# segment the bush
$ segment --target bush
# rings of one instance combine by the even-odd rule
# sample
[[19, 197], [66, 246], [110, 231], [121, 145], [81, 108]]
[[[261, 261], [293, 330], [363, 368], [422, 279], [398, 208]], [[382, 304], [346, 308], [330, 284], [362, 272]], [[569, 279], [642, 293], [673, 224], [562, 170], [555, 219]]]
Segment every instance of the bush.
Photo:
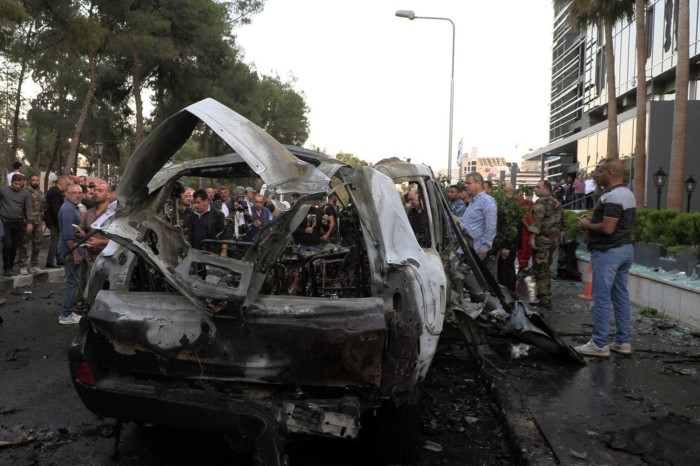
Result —
[[687, 245], [693, 247], [698, 247], [700, 244], [700, 213], [691, 213], [687, 214], [679, 214], [670, 222], [669, 229], [670, 243], [666, 246], [677, 245]]
[[[697, 250], [700, 245], [700, 213], [678, 213], [674, 211], [664, 210], [639, 209], [632, 235], [635, 241], [657, 244], [661, 244], [670, 251], [680, 251]], [[577, 218], [584, 214], [592, 215], [592, 212], [570, 211], [565, 211], [566, 229], [566, 239], [575, 239], [577, 235], [586, 235], [587, 233], [579, 228]]]
[[578, 211], [564, 210], [564, 214], [566, 226], [565, 237], [570, 240], [576, 239], [577, 235], [587, 237], [587, 232], [581, 229], [578, 224], [578, 218], [585, 214], [592, 215], [592, 211]]
[[675, 244], [673, 240], [674, 235], [670, 228], [670, 223], [679, 215], [683, 215], [674, 211], [664, 210], [637, 209], [637, 218], [635, 226], [633, 230], [633, 239], [636, 241], [661, 244], [667, 246]]

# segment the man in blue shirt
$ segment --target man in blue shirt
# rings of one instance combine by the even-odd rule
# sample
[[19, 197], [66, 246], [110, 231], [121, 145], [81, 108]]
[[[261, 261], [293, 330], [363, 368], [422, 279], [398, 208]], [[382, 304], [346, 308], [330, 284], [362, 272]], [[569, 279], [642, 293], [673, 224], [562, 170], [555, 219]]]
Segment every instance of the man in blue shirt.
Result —
[[465, 179], [465, 185], [472, 200], [469, 206], [465, 211], [461, 218], [462, 222], [464, 228], [473, 240], [473, 249], [485, 264], [495, 278], [495, 264], [494, 257], [489, 254], [496, 234], [497, 220], [497, 205], [495, 200], [485, 192], [483, 185], [484, 181], [482, 175], [477, 172], [470, 172]]
[[[64, 269], [66, 282], [59, 320], [59, 324], [66, 325], [77, 324], [81, 317], [73, 312], [78, 288], [78, 281], [83, 252], [81, 248], [73, 248], [78, 242], [74, 225], [79, 225], [82, 220], [78, 207], [82, 194], [82, 189], [80, 185], [75, 184], [69, 186], [66, 191], [66, 197], [58, 213], [58, 225], [60, 232], [58, 244], [58, 254], [64, 257]], [[68, 254], [73, 249], [72, 254]]]

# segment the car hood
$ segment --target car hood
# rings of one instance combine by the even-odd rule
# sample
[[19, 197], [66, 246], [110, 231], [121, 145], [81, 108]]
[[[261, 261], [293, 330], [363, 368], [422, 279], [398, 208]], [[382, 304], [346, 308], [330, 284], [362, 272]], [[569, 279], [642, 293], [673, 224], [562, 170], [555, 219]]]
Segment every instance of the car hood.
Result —
[[269, 190], [279, 193], [299, 192], [304, 193], [325, 193], [330, 179], [314, 166], [295, 157], [281, 144], [256, 125], [244, 117], [213, 99], [208, 98], [191, 105], [169, 118], [155, 129], [136, 150], [127, 165], [117, 191], [120, 213], [128, 213], [135, 207], [139, 206], [149, 193], [148, 184], [156, 174], [184, 144], [188, 140], [200, 120], [227, 143], [263, 180]]

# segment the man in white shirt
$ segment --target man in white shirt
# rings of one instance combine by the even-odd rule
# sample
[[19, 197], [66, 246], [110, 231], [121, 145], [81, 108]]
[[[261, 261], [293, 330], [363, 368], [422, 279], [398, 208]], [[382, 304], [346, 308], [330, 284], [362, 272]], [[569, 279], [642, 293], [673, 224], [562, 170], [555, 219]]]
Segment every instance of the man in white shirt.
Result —
[[592, 194], [595, 191], [596, 185], [592, 174], [588, 174], [584, 182], [585, 184], [585, 208], [590, 210], [593, 206]]

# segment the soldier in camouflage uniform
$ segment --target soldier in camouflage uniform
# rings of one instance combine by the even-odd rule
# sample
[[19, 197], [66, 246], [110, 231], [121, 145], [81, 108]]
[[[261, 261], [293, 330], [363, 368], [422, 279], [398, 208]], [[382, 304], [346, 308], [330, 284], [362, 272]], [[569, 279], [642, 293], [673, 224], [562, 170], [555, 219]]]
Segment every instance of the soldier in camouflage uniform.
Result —
[[560, 243], [561, 233], [564, 229], [564, 222], [562, 204], [552, 196], [552, 184], [546, 180], [540, 180], [535, 187], [535, 194], [539, 197], [532, 211], [532, 222], [529, 228], [529, 244], [533, 251], [533, 266], [536, 285], [536, 294], [538, 300], [535, 304], [547, 310], [551, 309], [550, 269], [553, 255]]
[[[32, 175], [29, 181], [29, 185], [25, 187], [31, 194], [33, 218], [30, 220], [33, 225], [32, 233], [24, 236], [24, 240], [18, 251], [20, 268], [20, 273], [24, 274], [41, 272], [42, 270], [38, 268], [38, 257], [43, 240], [43, 230], [44, 194], [40, 189], [40, 181], [38, 175]], [[28, 265], [28, 252], [31, 243], [31, 259]]]

